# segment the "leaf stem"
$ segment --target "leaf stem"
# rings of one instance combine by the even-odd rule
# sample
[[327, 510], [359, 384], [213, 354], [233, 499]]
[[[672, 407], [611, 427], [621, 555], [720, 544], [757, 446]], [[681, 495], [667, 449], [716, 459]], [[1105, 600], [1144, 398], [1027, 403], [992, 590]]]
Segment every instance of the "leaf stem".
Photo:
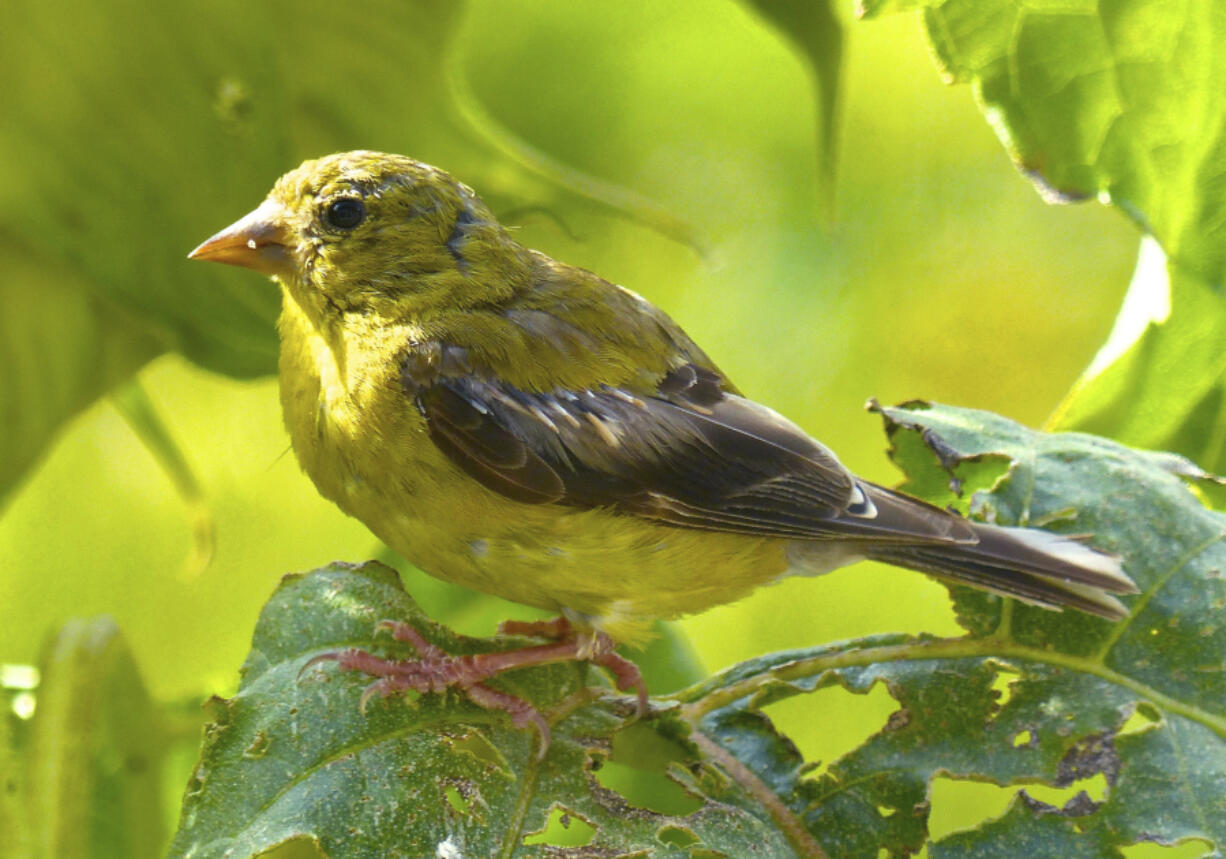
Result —
[[765, 674], [739, 681], [713, 691], [693, 702], [683, 703], [682, 716], [693, 726], [706, 714], [753, 694], [770, 681], [792, 681], [814, 676], [828, 670], [889, 662], [916, 661], [941, 658], [984, 657], [1006, 657], [1062, 667], [1092, 675], [1130, 690], [1159, 708], [1201, 724], [1226, 740], [1226, 718], [1175, 699], [1143, 683], [1116, 671], [1094, 659], [1045, 650], [995, 638], [954, 638], [866, 648], [798, 660], [777, 667]]
[[[516, 849], [521, 845], [525, 820], [536, 792], [536, 783], [542, 761], [541, 756], [534, 749], [530, 757], [526, 762], [520, 778], [520, 789], [515, 808], [507, 828], [509, 837], [503, 839], [499, 855], [500, 859], [511, 859]], [[592, 700], [593, 696], [589, 688], [583, 688], [559, 702], [545, 715], [551, 729], [577, 709]], [[542, 742], [538, 736], [536, 742]]]
[[1175, 575], [1190, 563], [1195, 558], [1218, 542], [1226, 538], [1226, 529], [1211, 535], [1200, 543], [1193, 546], [1173, 563], [1164, 574], [1155, 578], [1130, 608], [1129, 616], [1115, 625], [1094, 658], [1102, 661], [1123, 635], [1143, 612], [1150, 601], [1167, 583]]
[[799, 819], [775, 792], [764, 783], [740, 760], [706, 735], [695, 729], [688, 737], [708, 759], [718, 764], [742, 787], [765, 807], [774, 822], [789, 840], [799, 856], [815, 859], [828, 859], [828, 856]]
[[450, 90], [448, 103], [459, 126], [477, 138], [478, 142], [510, 160], [532, 175], [598, 205], [620, 216], [627, 217], [694, 251], [701, 259], [710, 260], [713, 253], [693, 226], [672, 214], [653, 201], [626, 188], [600, 179], [564, 164], [528, 142], [493, 117], [473, 91], [463, 68], [465, 56], [459, 40], [455, 40], [445, 56], [446, 68], [445, 79]]

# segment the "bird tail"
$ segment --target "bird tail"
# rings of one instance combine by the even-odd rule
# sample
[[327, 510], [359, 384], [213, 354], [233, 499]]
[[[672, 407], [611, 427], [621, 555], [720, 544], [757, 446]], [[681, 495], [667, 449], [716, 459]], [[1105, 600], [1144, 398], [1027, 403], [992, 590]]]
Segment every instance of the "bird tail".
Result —
[[971, 522], [977, 541], [942, 545], [877, 545], [865, 553], [867, 557], [926, 573], [947, 581], [966, 584], [1051, 609], [1070, 607], [1113, 620], [1127, 618], [1129, 610], [1110, 593], [1137, 593], [1137, 587], [1124, 572], [1117, 557], [1098, 552], [1078, 540], [1036, 529], [998, 526]]

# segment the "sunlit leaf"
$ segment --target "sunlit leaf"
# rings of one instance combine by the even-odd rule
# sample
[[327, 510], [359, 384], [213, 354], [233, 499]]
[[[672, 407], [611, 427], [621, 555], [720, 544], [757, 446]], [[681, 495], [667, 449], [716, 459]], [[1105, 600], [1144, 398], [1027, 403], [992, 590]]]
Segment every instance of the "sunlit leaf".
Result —
[[[147, 5], [131, 1], [74, 9], [74, 27], [64, 27], [59, 6], [19, 0], [5, 9], [9, 26], [24, 34], [0, 56], [0, 71], [8, 82], [1, 133], [0, 227], [47, 258], [68, 266], [92, 291], [129, 310], [164, 343], [207, 367], [239, 376], [275, 370], [277, 293], [215, 267], [188, 264], [185, 252], [262, 199], [274, 179], [303, 158], [358, 146], [429, 154], [457, 141], [448, 124], [442, 57], [463, 4], [431, 2], [379, 2], [359, 14], [321, 2], [246, 5], [230, 0]], [[197, 18], [218, 26], [192, 26]]]
[[1052, 418], [1053, 427], [1108, 434], [1129, 444], [1178, 451], [1210, 470], [1222, 470], [1226, 463], [1226, 354], [1226, 304], [1221, 293], [1200, 278], [1168, 260], [1154, 242], [1145, 241], [1131, 286], [1110, 339]]
[[1226, 257], [1226, 61], [1219, 47], [1226, 35], [1226, 19], [1215, 0], [1114, 0], [1107, 2], [1030, 3], [1019, 0], [948, 0], [918, 3], [864, 3], [864, 14], [871, 15], [905, 6], [923, 7], [923, 20], [941, 70], [952, 82], [970, 82], [983, 110], [1019, 167], [1040, 183], [1045, 193], [1064, 199], [1107, 198], [1158, 239], [1171, 257], [1212, 284], [1222, 284]]
[[[1132, 445], [1170, 447], [1210, 469], [1221, 469], [1226, 460], [1226, 367], [1220, 346], [1226, 334], [1226, 180], [1226, 61], [1219, 47], [1226, 35], [1226, 19], [1215, 0], [1121, 0], [1048, 4], [1003, 0], [865, 0], [861, 11], [866, 16], [919, 7], [941, 72], [952, 82], [970, 82], [985, 115], [1018, 165], [1053, 202], [1100, 198], [1118, 207], [1158, 242], [1170, 261], [1160, 267], [1144, 264], [1161, 253], [1154, 247], [1145, 252], [1112, 338], [1063, 403], [1051, 426], [1100, 432]], [[1154, 304], [1146, 299], [1159, 298], [1162, 318], [1144, 319]]]

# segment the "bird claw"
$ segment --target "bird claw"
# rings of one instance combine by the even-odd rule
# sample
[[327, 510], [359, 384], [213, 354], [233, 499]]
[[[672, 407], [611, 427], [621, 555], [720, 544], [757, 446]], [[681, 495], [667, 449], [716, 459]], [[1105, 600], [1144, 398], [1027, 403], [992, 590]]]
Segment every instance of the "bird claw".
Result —
[[440, 656], [444, 655], [441, 649], [431, 644], [413, 627], [408, 623], [387, 619], [379, 621], [375, 626], [374, 632], [375, 636], [381, 632], [386, 631], [390, 632], [394, 640], [411, 645], [422, 657]]
[[298, 672], [297, 679], [301, 680], [302, 676], [311, 668], [324, 662], [331, 661], [339, 661], [343, 651], [328, 651], [314, 656], [304, 663]]
[[635, 719], [641, 719], [647, 714], [649, 706], [646, 685], [639, 668], [631, 661], [612, 651], [595, 656], [592, 661], [608, 671], [613, 675], [617, 689], [623, 692], [628, 692], [632, 690], [636, 691], [636, 708]]
[[341, 671], [356, 671], [378, 678], [363, 690], [358, 707], [364, 715], [370, 699], [405, 692], [442, 692], [451, 687], [459, 688], [472, 702], [483, 708], [507, 713], [517, 728], [534, 727], [541, 738], [537, 756], [542, 758], [550, 745], [551, 734], [547, 720], [529, 701], [492, 687], [484, 682], [506, 671], [528, 666], [578, 660], [589, 661], [610, 672], [619, 691], [637, 691], [637, 719], [647, 712], [646, 688], [637, 666], [614, 651], [615, 643], [606, 633], [575, 632], [565, 617], [550, 621], [526, 622], [508, 621], [499, 628], [502, 633], [537, 636], [550, 639], [552, 643], [513, 650], [458, 656], [448, 655], [409, 624], [391, 620], [378, 621], [374, 633], [389, 632], [396, 641], [410, 645], [419, 656], [411, 659], [389, 659], [355, 648], [318, 654], [303, 664], [299, 677], [314, 665], [333, 660]]

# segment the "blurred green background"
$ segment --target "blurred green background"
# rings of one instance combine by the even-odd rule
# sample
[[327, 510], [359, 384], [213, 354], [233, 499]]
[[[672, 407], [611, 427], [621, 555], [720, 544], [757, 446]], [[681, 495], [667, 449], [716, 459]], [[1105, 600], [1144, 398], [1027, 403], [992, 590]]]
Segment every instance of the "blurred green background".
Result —
[[[183, 350], [212, 371], [170, 351], [144, 365], [139, 380], [204, 489], [203, 509], [188, 504], [112, 402], [103, 398], [79, 414], [7, 499], [0, 523], [0, 663], [34, 663], [47, 636], [68, 618], [106, 613], [118, 620], [154, 699], [171, 702], [233, 692], [257, 613], [280, 575], [380, 553], [366, 529], [320, 499], [289, 453], [269, 364], [274, 287], [248, 272], [187, 263], [188, 249], [255, 205], [279, 175], [307, 157], [348, 148], [385, 148], [437, 163], [484, 193], [524, 243], [628, 286], [671, 313], [746, 392], [789, 416], [838, 451], [846, 464], [872, 480], [895, 483], [879, 422], [861, 409], [870, 395], [888, 403], [916, 397], [990, 409], [1035, 426], [1044, 421], [1108, 335], [1136, 257], [1137, 230], [1101, 205], [1050, 206], [1012, 165], [966, 89], [943, 86], [912, 15], [855, 24], [846, 10], [836, 185], [821, 176], [821, 96], [803, 53], [747, 6], [733, 1], [568, 3], [543, 0], [475, 0], [466, 6], [423, 3], [354, 12], [367, 20], [309, 21], [342, 14], [321, 5], [172, 4], [149, 18], [128, 1], [76, 23], [93, 53], [74, 61], [98, 72], [93, 86], [52, 58], [67, 39], [52, 26], [64, 10], [22, 12], [30, 21], [20, 94], [0, 95], [0, 107], [31, 123], [0, 134], [12, 154], [28, 134], [42, 146], [19, 171], [10, 161], [1, 198], [8, 212], [29, 204], [25, 231], [5, 247], [11, 277], [57, 302], [35, 315], [43, 324], [5, 334], [36, 362], [63, 354], [55, 314], [96, 313], [149, 352]], [[863, 564], [819, 580], [790, 581], [680, 623], [708, 672], [764, 652], [885, 631], [957, 633], [945, 589], [919, 575]], [[880, 728], [894, 707], [884, 689], [860, 698], [836, 689], [770, 712], [810, 760], [829, 761]], [[451, 604], [456, 592], [413, 572], [405, 584], [430, 612], [468, 633], [490, 635], [497, 618], [526, 612], [485, 598]], [[519, 141], [579, 177], [637, 195], [688, 228], [688, 242], [651, 223], [653, 215], [599, 206], [574, 193], [565, 173], [525, 170]], [[934, 797], [934, 836], [1001, 809], [1011, 790], [990, 807], [943, 788]], [[202, 516], [215, 524], [215, 554], [204, 572], [192, 571], [193, 531]], [[72, 204], [86, 223], [74, 232], [52, 227], [56, 208]], [[162, 326], [149, 324], [142, 294], [177, 308]], [[93, 107], [114, 120], [97, 141], [83, 133]], [[192, 335], [192, 313], [210, 319], [209, 337]], [[177, 796], [191, 763], [186, 759], [166, 790]]]

